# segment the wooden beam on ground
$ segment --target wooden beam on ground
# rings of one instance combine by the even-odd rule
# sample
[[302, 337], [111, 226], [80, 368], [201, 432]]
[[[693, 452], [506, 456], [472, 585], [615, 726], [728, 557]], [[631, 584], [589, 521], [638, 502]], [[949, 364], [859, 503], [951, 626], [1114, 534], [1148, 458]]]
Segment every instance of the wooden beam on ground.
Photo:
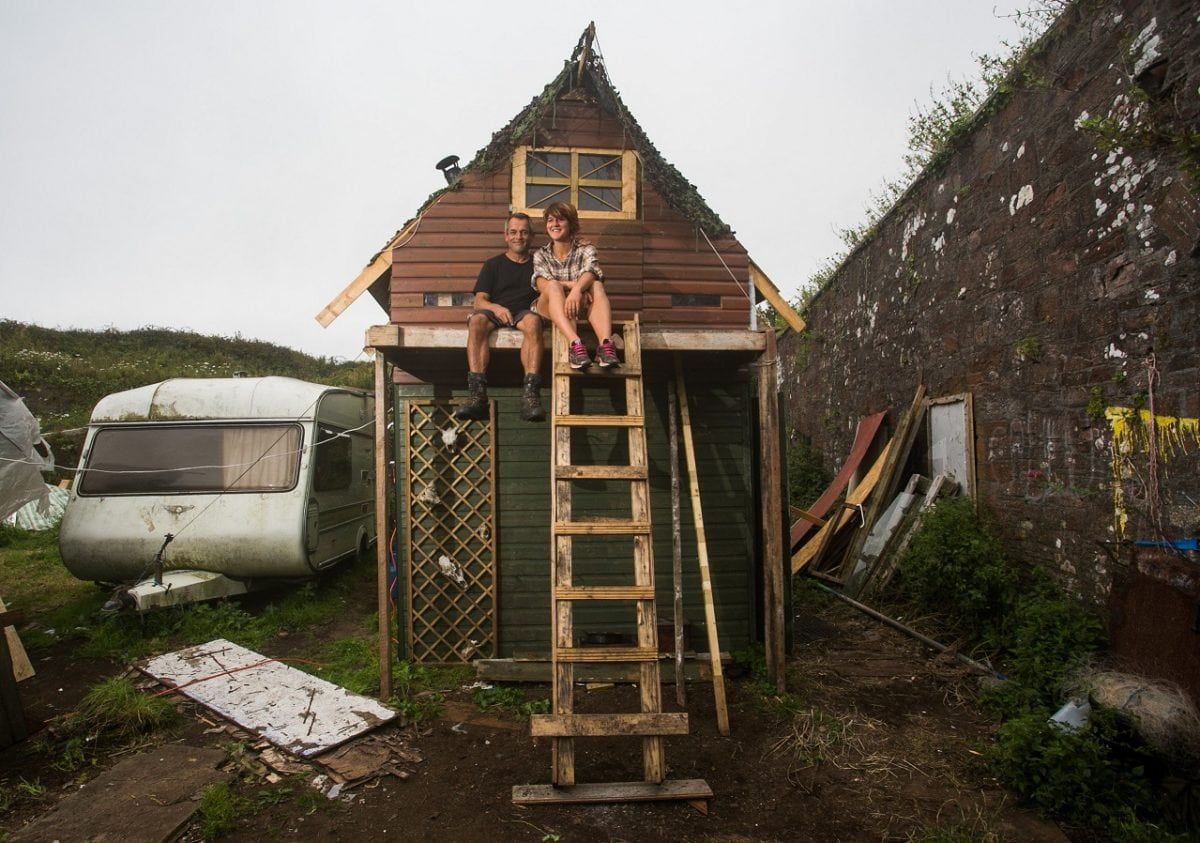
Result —
[[[853, 518], [857, 517], [857, 511], [853, 508], [842, 511], [839, 515], [830, 517], [814, 537], [792, 555], [792, 574], [796, 574], [815, 561], [819, 561], [819, 556], [822, 549], [832, 539], [832, 534], [839, 530]], [[847, 497], [845, 503], [853, 507], [861, 506], [875, 487], [893, 445], [889, 442], [877, 458], [866, 476]]]
[[674, 357], [676, 387], [683, 433], [684, 451], [688, 471], [689, 489], [697, 540], [697, 549], [703, 595], [707, 636], [712, 662], [713, 684], [719, 733], [726, 736], [730, 735], [730, 727], [722, 668], [720, 659], [716, 619], [699, 485], [697, 464], [681, 357], [678, 353]]
[[785, 642], [786, 634], [785, 604], [786, 584], [783, 539], [783, 502], [778, 410], [777, 377], [778, 357], [774, 332], [768, 329], [765, 333], [767, 349], [761, 360], [758, 379], [761, 504], [763, 538], [764, 616], [764, 633], [768, 681], [774, 684], [777, 692], [782, 693], [786, 690]]
[[375, 350], [375, 504], [378, 628], [380, 671], [380, 700], [386, 702], [392, 697], [392, 645], [391, 598], [387, 561], [389, 541], [387, 510], [387, 489], [388, 485], [387, 464], [387, 409], [390, 392], [383, 351]]
[[803, 331], [806, 327], [805, 321], [783, 297], [770, 279], [752, 259], [748, 264], [750, 278], [755, 287], [788, 324], [792, 329], [798, 332]]
[[703, 779], [689, 780], [669, 780], [656, 784], [642, 782], [581, 784], [568, 787], [557, 787], [550, 785], [521, 785], [513, 787], [513, 804], [568, 804], [654, 801], [679, 801], [707, 800], [713, 798], [713, 791]]
[[686, 706], [686, 684], [684, 678], [684, 627], [681, 528], [680, 487], [678, 452], [678, 423], [677, 396], [672, 382], [668, 387], [669, 460], [671, 483], [672, 544], [673, 619], [675, 646], [674, 658], [675, 668], [676, 701], [681, 707]]

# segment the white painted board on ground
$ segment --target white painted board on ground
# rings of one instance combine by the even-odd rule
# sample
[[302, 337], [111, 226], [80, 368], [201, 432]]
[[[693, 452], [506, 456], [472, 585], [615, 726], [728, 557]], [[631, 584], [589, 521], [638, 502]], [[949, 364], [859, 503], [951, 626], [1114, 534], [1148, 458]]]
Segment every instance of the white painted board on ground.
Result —
[[141, 669], [165, 684], [179, 688], [179, 692], [285, 750], [303, 757], [319, 754], [395, 718], [396, 713], [376, 701], [276, 661], [222, 638], [151, 659]]

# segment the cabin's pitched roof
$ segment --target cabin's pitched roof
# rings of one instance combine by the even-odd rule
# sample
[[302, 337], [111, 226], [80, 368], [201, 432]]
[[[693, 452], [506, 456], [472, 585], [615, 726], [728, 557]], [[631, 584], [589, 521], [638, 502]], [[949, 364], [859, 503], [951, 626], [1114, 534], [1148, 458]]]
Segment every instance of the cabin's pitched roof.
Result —
[[[463, 169], [463, 173], [487, 173], [507, 163], [516, 147], [536, 141], [536, 130], [561, 94], [580, 90], [622, 125], [641, 161], [643, 174], [673, 209], [714, 237], [731, 234], [730, 228], [705, 201], [697, 189], [658, 151], [623, 102], [609, 77], [602, 58], [593, 47], [595, 32], [594, 24], [589, 24], [558, 75], [480, 149]], [[448, 186], [432, 193], [418, 209], [414, 217], [404, 224], [371, 259], [391, 247], [402, 232], [443, 194], [456, 188]]]
[[[609, 77], [602, 58], [594, 48], [595, 26], [589, 24], [558, 75], [479, 151], [463, 169], [463, 176], [473, 173], [486, 174], [506, 165], [517, 146], [537, 143], [536, 131], [561, 95], [568, 94], [593, 102], [620, 123], [632, 149], [640, 158], [642, 174], [671, 208], [713, 238], [733, 235], [731, 229], [705, 201], [697, 189], [656, 148], [625, 105]], [[455, 190], [457, 186], [447, 186], [431, 194], [412, 217], [378, 250], [360, 273], [316, 318], [326, 327], [357, 298], [368, 289], [386, 312], [390, 263], [387, 253], [408, 235], [415, 234], [423, 214], [445, 193]], [[798, 329], [803, 324], [764, 273], [756, 269], [754, 283], [776, 308], [791, 315], [789, 322]]]

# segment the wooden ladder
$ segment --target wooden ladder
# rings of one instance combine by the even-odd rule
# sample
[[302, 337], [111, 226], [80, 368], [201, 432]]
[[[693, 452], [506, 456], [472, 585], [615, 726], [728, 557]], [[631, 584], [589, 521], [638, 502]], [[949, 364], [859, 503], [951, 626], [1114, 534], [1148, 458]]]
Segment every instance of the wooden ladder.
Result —
[[[636, 319], [621, 323], [625, 356], [622, 367], [591, 372], [568, 367], [566, 338], [555, 327], [552, 345], [551, 492], [551, 635], [553, 674], [552, 714], [531, 717], [531, 733], [552, 738], [552, 786], [514, 786], [513, 799], [518, 805], [542, 802], [606, 802], [666, 799], [707, 800], [713, 793], [702, 779], [667, 781], [662, 736], [688, 733], [688, 714], [662, 712], [643, 386], [640, 322]], [[643, 782], [576, 785], [574, 738], [595, 736], [642, 736]], [[637, 663], [640, 711], [635, 713], [583, 714], [574, 713], [575, 665], [589, 664]], [[575, 585], [573, 574], [573, 540], [575, 536], [633, 537], [632, 584], [597, 586]], [[574, 641], [573, 603], [595, 600], [635, 603], [637, 638], [635, 646], [578, 647]], [[572, 516], [572, 482], [580, 479], [630, 483], [630, 519], [576, 520]], [[573, 465], [570, 433], [575, 428], [617, 427], [627, 429], [629, 465]], [[625, 414], [576, 414], [571, 411], [571, 378], [582, 376], [601, 380], [624, 378], [626, 403]]]

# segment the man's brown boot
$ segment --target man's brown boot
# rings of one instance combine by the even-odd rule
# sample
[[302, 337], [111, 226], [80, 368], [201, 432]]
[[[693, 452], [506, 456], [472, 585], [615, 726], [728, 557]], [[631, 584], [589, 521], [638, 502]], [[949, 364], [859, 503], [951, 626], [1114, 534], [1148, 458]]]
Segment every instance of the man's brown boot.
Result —
[[486, 374], [482, 373], [468, 372], [468, 384], [469, 398], [455, 409], [454, 415], [457, 419], [464, 420], [472, 419], [477, 420], [487, 419], [489, 415]]
[[545, 413], [540, 400], [540, 376], [534, 373], [525, 375], [520, 415], [521, 419], [530, 422], [539, 422], [545, 420]]

